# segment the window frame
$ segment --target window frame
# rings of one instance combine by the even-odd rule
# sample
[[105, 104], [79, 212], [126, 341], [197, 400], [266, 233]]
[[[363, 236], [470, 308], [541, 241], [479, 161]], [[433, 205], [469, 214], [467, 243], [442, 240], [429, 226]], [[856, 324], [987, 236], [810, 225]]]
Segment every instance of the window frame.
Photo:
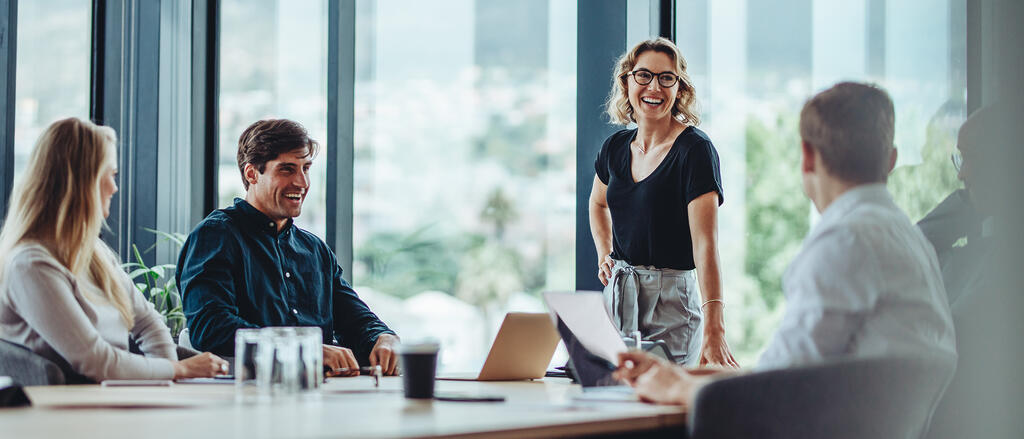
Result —
[[0, 88], [0, 212], [3, 216], [0, 220], [2, 226], [8, 208], [13, 183], [14, 165], [14, 147], [16, 76], [17, 26], [18, 0], [0, 0], [0, 76], [6, 79], [5, 85]]

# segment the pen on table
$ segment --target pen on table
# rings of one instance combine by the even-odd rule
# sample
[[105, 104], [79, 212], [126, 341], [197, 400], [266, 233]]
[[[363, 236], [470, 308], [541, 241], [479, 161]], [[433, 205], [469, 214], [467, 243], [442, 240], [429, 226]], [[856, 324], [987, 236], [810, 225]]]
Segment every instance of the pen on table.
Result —
[[[359, 373], [362, 375], [370, 375], [374, 377], [375, 381], [375, 387], [379, 387], [379, 382], [382, 375], [382, 368], [379, 364], [375, 366], [363, 366], [359, 368]], [[331, 368], [328, 366], [324, 366], [325, 370], [338, 375], [348, 374], [353, 369], [342, 367], [344, 368]]]

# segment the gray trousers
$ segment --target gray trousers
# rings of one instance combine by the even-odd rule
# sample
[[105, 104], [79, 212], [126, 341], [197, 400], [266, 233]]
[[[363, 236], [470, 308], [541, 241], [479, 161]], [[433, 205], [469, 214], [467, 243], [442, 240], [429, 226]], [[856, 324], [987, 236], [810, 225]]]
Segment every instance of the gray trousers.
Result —
[[663, 340], [668, 346], [677, 363], [687, 365], [696, 364], [699, 357], [702, 339], [703, 315], [700, 306], [700, 299], [694, 270], [659, 269], [649, 266], [632, 266], [620, 260], [615, 260], [611, 279], [603, 291], [606, 305], [611, 312], [613, 322], [626, 337], [639, 330], [645, 340]]

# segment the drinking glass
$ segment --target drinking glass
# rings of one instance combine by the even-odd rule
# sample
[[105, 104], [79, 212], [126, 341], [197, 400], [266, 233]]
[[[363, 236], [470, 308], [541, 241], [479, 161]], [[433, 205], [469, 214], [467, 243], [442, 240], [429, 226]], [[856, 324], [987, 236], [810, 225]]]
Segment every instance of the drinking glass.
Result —
[[315, 392], [319, 390], [323, 380], [323, 332], [321, 327], [298, 327], [296, 331], [299, 341], [299, 389], [302, 391], [310, 391]]
[[257, 350], [257, 364], [256, 379], [260, 395], [265, 398], [294, 395], [299, 391], [300, 339], [295, 327], [269, 327], [261, 329]]

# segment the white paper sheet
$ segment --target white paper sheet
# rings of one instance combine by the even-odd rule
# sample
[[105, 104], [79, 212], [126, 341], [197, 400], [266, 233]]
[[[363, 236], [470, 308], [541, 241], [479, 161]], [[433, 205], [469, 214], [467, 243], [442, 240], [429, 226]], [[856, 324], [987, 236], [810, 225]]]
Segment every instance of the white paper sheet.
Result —
[[549, 309], [556, 313], [585, 348], [593, 354], [605, 359], [614, 364], [618, 364], [618, 353], [627, 351], [627, 347], [613, 324], [604, 305], [604, 300], [602, 294], [593, 292], [546, 292], [544, 297]]

